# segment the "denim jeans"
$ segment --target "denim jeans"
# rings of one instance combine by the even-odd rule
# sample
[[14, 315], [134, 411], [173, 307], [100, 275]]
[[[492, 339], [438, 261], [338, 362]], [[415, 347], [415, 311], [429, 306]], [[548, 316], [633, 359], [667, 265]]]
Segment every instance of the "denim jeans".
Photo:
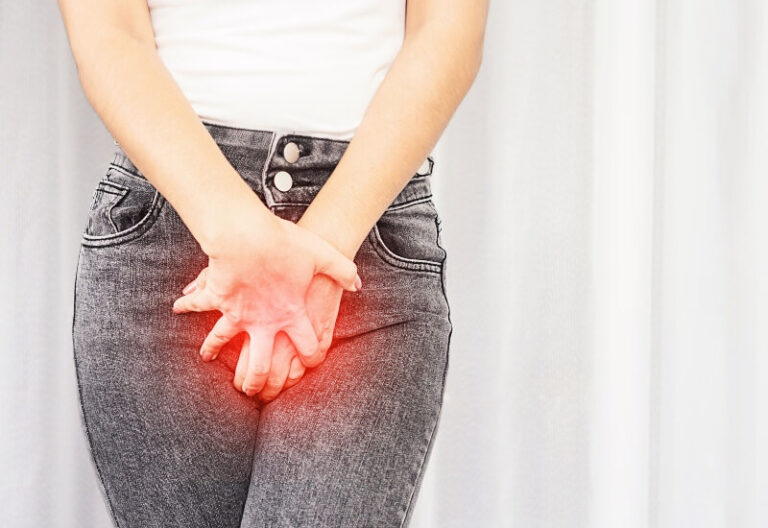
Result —
[[[445, 286], [446, 254], [440, 242], [440, 220], [431, 198], [430, 180], [434, 159], [429, 156], [426, 171], [416, 173], [371, 230], [355, 258], [364, 288], [355, 294], [344, 291], [331, 347], [323, 364], [308, 370], [299, 382], [265, 405], [233, 388], [232, 377], [244, 333], [237, 337], [209, 364], [199, 360], [199, 346], [220, 315], [219, 311], [172, 314], [171, 306], [183, 289], [207, 263], [207, 258], [170, 203], [149, 183], [117, 144], [112, 160], [96, 187], [82, 238], [75, 281], [73, 345], [83, 424], [102, 489], [117, 527], [163, 527], [406, 526], [434, 440], [442, 405], [451, 329]], [[202, 121], [229, 162], [274, 215], [296, 222], [337, 164], [349, 142], [324, 137], [227, 127]]]

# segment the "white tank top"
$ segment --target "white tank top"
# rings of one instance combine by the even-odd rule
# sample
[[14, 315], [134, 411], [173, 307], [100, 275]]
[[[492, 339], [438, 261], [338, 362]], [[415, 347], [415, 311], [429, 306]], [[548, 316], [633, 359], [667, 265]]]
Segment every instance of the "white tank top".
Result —
[[403, 43], [406, 0], [148, 0], [158, 54], [200, 118], [211, 123], [254, 129], [296, 132], [347, 140], [352, 138], [370, 101]]

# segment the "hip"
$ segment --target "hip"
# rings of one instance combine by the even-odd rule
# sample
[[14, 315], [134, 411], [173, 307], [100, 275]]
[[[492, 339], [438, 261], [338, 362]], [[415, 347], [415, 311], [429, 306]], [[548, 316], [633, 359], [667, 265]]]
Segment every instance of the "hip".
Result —
[[[82, 236], [76, 283], [76, 303], [81, 309], [116, 314], [140, 327], [159, 312], [169, 312], [179, 293], [208, 263], [206, 256], [171, 204], [141, 173], [117, 144], [112, 159], [95, 187]], [[432, 199], [431, 181], [433, 161], [430, 157], [404, 188], [371, 229], [354, 258], [364, 285], [363, 290], [355, 294], [343, 293], [334, 336], [345, 337], [402, 321], [419, 318], [448, 320], [449, 311], [445, 282], [447, 254], [441, 240], [441, 218]], [[299, 220], [342, 156], [348, 142], [315, 136], [288, 134], [266, 130], [241, 129], [204, 123], [230, 163], [264, 204], [277, 216], [295, 222]]]

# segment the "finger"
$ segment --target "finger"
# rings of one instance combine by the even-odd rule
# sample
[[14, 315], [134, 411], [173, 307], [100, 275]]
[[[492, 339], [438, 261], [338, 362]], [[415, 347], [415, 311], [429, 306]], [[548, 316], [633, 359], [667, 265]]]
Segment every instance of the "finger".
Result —
[[190, 294], [177, 298], [172, 307], [174, 313], [182, 313], [192, 311], [199, 312], [217, 309], [212, 296], [208, 290], [204, 289], [197, 289]]
[[284, 386], [284, 390], [296, 384], [303, 376], [306, 370], [304, 366], [299, 359], [298, 356], [294, 356], [291, 361], [290, 369]]
[[205, 286], [205, 282], [207, 274], [208, 266], [201, 271], [195, 279], [186, 286], [182, 291], [183, 294], [188, 294], [197, 289], [203, 289]]
[[236, 335], [241, 331], [226, 315], [222, 315], [217, 321], [206, 337], [200, 349], [200, 354], [203, 361], [207, 361], [215, 359], [223, 347]]
[[319, 348], [319, 343], [311, 322], [308, 316], [305, 314], [293, 322], [290, 326], [284, 329], [290, 338], [302, 363], [309, 368], [317, 365], [322, 362], [322, 357]]
[[290, 370], [291, 362], [294, 356], [293, 346], [290, 341], [284, 333], [280, 332], [275, 337], [274, 353], [271, 362], [270, 371], [264, 387], [259, 393], [259, 398], [265, 402], [270, 401], [276, 397], [282, 391]]
[[196, 289], [196, 280], [194, 280], [187, 285], [186, 285], [182, 291], [183, 294], [188, 294], [192, 292]]
[[329, 243], [322, 241], [318, 244], [319, 254], [316, 265], [315, 272], [327, 275], [339, 284], [339, 286], [349, 291], [356, 292], [361, 288], [361, 281], [357, 271], [357, 267], [355, 263], [346, 257]]
[[247, 371], [249, 359], [250, 337], [246, 332], [245, 338], [241, 347], [241, 351], [235, 369], [235, 375], [233, 380], [233, 384], [237, 390], [242, 392], [242, 387]]
[[324, 358], [332, 342], [333, 334], [333, 328], [327, 328], [322, 331], [318, 346], [319, 350], [319, 354]]
[[254, 330], [250, 330], [250, 344], [249, 351], [248, 368], [243, 385], [244, 392], [249, 396], [253, 396], [262, 389], [267, 379], [270, 370], [271, 358], [273, 352], [274, 334], [264, 330], [262, 327]]

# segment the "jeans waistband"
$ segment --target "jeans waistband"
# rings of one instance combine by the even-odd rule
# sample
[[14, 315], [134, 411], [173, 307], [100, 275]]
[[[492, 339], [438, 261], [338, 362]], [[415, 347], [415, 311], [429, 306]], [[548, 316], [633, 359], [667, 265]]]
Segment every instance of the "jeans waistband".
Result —
[[[308, 205], [334, 170], [350, 142], [326, 137], [300, 134], [285, 130], [264, 130], [240, 128], [201, 121], [231, 165], [256, 192], [263, 195], [267, 206], [296, 205]], [[390, 208], [431, 197], [430, 179], [434, 163], [433, 157], [429, 155], [401, 192], [391, 204]], [[112, 164], [143, 178], [145, 178], [115, 140], [115, 149]]]

